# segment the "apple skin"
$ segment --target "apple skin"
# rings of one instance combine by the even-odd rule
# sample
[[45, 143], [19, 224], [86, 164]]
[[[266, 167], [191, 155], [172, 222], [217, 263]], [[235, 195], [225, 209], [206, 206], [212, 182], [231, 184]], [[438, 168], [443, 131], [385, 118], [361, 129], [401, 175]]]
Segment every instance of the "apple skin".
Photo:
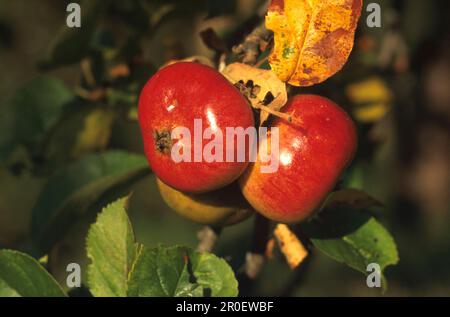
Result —
[[215, 227], [220, 227], [232, 225], [240, 222], [250, 217], [253, 213], [253, 209], [247, 202], [242, 195], [236, 182], [229, 185], [224, 188], [211, 192], [200, 194], [189, 194], [178, 191], [165, 184], [161, 180], [157, 179], [157, 184], [160, 193], [163, 199], [170, 208], [180, 215], [190, 220], [198, 223]]
[[[152, 169], [158, 178], [170, 186], [184, 192], [199, 193], [218, 189], [229, 184], [238, 178], [244, 171], [248, 165], [248, 155], [249, 147], [246, 143], [246, 160], [242, 162], [225, 162], [225, 156], [223, 162], [207, 162], [202, 158], [201, 162], [194, 162], [194, 119], [201, 119], [203, 131], [208, 128], [221, 130], [225, 139], [226, 127], [241, 127], [245, 129], [255, 124], [252, 110], [246, 99], [240, 93], [225, 77], [211, 67], [191, 62], [179, 62], [165, 67], [158, 71], [146, 84], [141, 93], [139, 100], [138, 117], [144, 143], [145, 154]], [[191, 134], [191, 162], [181, 162], [177, 163], [172, 159], [170, 150], [174, 143], [168, 145], [160, 140], [167, 141], [173, 129], [180, 126], [188, 128]], [[203, 140], [201, 145], [202, 149], [211, 140]], [[224, 145], [223, 151], [224, 156], [227, 150]]]
[[[291, 123], [284, 119], [276, 118], [271, 126], [279, 128], [279, 169], [273, 173], [261, 173], [260, 169], [261, 163], [259, 159], [249, 167], [239, 181], [243, 195], [256, 210], [266, 217], [275, 221], [288, 223], [302, 221], [311, 215], [321, 204], [334, 187], [341, 173], [351, 161], [355, 153], [357, 145], [357, 133], [353, 122], [345, 111], [329, 99], [315, 95], [297, 95], [290, 99], [283, 109], [284, 113], [290, 113], [293, 119]], [[270, 133], [266, 140], [270, 143]]]

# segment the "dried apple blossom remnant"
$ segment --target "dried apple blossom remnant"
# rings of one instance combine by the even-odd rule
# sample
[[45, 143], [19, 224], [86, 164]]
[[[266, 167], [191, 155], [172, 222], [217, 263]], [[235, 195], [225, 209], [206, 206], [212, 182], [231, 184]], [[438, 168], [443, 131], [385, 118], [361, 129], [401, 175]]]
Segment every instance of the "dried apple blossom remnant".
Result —
[[294, 269], [300, 265], [307, 256], [308, 252], [296, 235], [291, 231], [287, 225], [279, 223], [274, 230], [274, 234], [282, 253], [283, 253], [290, 268]]
[[346, 62], [353, 47], [355, 29], [361, 12], [362, 0], [272, 0], [265, 19], [266, 27], [274, 32], [274, 48], [269, 58], [269, 62], [272, 68], [281, 80], [296, 86], [310, 86], [322, 82], [340, 70]]
[[[285, 83], [278, 78], [272, 71], [254, 67], [241, 63], [231, 63], [221, 73], [247, 97], [252, 107], [260, 110], [262, 105], [270, 110], [278, 111], [285, 105], [288, 99]], [[268, 119], [269, 112], [261, 110], [259, 123], [262, 124]]]

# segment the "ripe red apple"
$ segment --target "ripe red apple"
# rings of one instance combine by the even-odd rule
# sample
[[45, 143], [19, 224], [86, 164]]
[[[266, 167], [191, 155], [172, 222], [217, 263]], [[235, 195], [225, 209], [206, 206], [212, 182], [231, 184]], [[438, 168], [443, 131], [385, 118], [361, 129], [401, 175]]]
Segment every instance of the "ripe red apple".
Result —
[[[268, 218], [281, 222], [295, 222], [303, 220], [312, 214], [320, 205], [333, 188], [341, 173], [353, 158], [357, 144], [357, 137], [354, 125], [351, 119], [344, 110], [327, 98], [314, 95], [297, 95], [289, 100], [283, 111], [290, 114], [293, 120], [289, 122], [281, 118], [276, 118], [271, 126], [279, 128], [279, 155], [273, 159], [278, 159], [278, 170], [273, 173], [262, 173], [260, 157], [253, 163], [239, 180], [242, 192], [246, 198], [255, 209]], [[264, 142], [270, 143], [270, 132]]]
[[[214, 69], [204, 65], [188, 62], [180, 62], [165, 67], [160, 70], [147, 82], [140, 95], [138, 114], [146, 155], [151, 167], [159, 179], [175, 189], [186, 192], [199, 193], [218, 189], [231, 183], [240, 176], [248, 165], [248, 157], [249, 145], [246, 141], [245, 160], [241, 161], [236, 160], [230, 161], [225, 158], [227, 151], [236, 151], [232, 143], [223, 142], [227, 128], [241, 128], [245, 129], [254, 125], [254, 119], [252, 110], [246, 99], [240, 93], [227, 79]], [[211, 140], [216, 140], [223, 148], [223, 160], [207, 160], [202, 154], [205, 147]], [[177, 134], [178, 138], [172, 138], [172, 133], [176, 127], [183, 127], [189, 129], [191, 140], [187, 142], [184, 135]], [[174, 160], [172, 149], [177, 144], [177, 151], [191, 160]], [[212, 134], [205, 139], [197, 139], [203, 137], [203, 133], [208, 127]], [[198, 126], [201, 121], [200, 136], [195, 134], [194, 126]], [[223, 139], [219, 139], [217, 132], [223, 133]], [[236, 135], [234, 139], [236, 144]]]

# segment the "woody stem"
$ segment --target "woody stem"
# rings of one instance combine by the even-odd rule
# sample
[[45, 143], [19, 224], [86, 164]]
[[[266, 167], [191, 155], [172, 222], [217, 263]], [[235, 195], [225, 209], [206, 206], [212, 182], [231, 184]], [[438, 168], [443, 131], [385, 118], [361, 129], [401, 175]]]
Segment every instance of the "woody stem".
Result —
[[288, 113], [284, 113], [279, 111], [274, 110], [266, 106], [262, 105], [256, 105], [255, 108], [259, 109], [275, 116], [283, 119], [289, 122], [292, 122], [293, 120], [292, 115]]

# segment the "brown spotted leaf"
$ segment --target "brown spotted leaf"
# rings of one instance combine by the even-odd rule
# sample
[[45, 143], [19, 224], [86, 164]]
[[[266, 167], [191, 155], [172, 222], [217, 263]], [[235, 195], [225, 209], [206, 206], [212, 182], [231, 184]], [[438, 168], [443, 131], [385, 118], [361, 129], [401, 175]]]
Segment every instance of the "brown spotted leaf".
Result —
[[361, 11], [362, 0], [272, 0], [265, 19], [266, 27], [274, 32], [274, 48], [269, 58], [269, 62], [272, 68], [281, 80], [296, 86], [310, 86], [322, 82], [340, 70], [346, 62], [353, 46], [354, 34]]
[[[273, 71], [261, 69], [240, 63], [233, 63], [226, 66], [222, 73], [225, 77], [239, 89], [248, 99], [253, 107], [257, 109], [264, 107], [277, 111], [281, 109], [287, 102], [287, 93], [285, 83], [279, 79]], [[267, 119], [270, 114], [266, 111], [260, 111], [260, 124], [263, 124]]]

